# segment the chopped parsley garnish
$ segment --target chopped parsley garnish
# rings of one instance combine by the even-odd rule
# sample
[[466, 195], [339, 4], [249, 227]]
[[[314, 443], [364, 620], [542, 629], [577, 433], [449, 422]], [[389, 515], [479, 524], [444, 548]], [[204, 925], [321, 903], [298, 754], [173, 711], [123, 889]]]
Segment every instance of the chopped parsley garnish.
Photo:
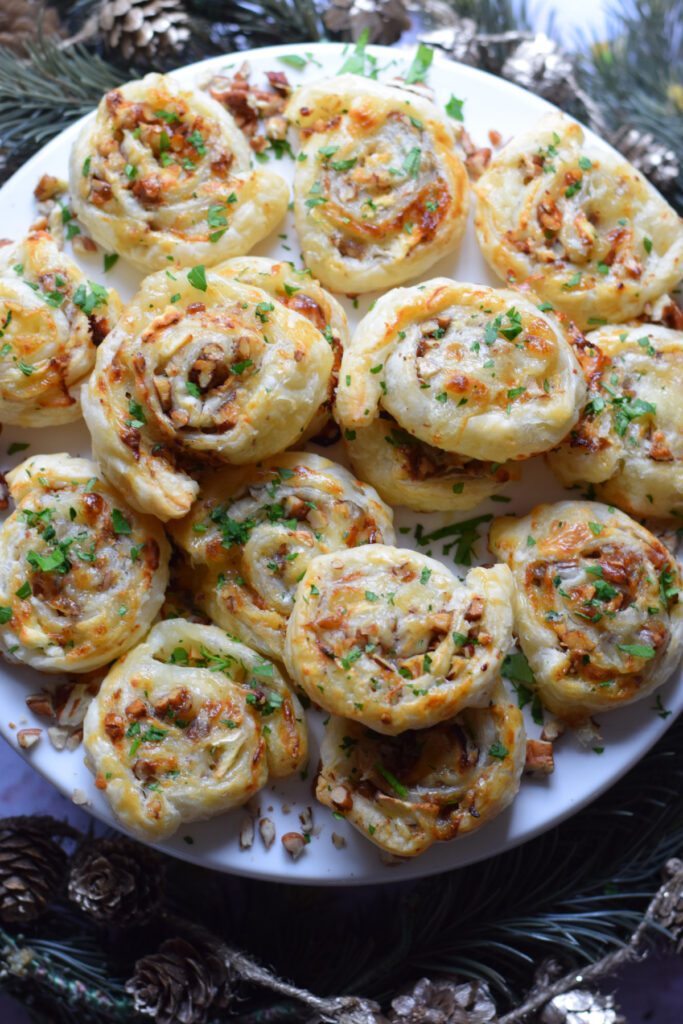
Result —
[[505, 746], [499, 741], [498, 741], [490, 747], [489, 752], [490, 756], [501, 760], [508, 756], [509, 752]]
[[207, 291], [207, 285], [205, 267], [204, 265], [199, 265], [192, 268], [188, 271], [187, 278], [189, 283], [199, 290], [203, 291]]
[[115, 508], [112, 511], [112, 522], [114, 533], [119, 535], [132, 533], [132, 527], [121, 511]]
[[434, 54], [433, 50], [421, 43], [420, 43], [412, 63], [405, 77], [405, 83], [410, 84], [424, 81], [429, 68], [432, 63]]
[[464, 100], [459, 100], [452, 94], [445, 108], [448, 115], [456, 120], [462, 122], [464, 119], [462, 109], [464, 104]]
[[406, 799], [409, 795], [408, 789], [400, 783], [398, 779], [380, 762], [377, 762], [374, 767], [379, 773], [400, 796]]
[[630, 655], [643, 659], [648, 660], [655, 657], [655, 650], [651, 645], [643, 644], [634, 644], [628, 645], [617, 644], [618, 649]]
[[108, 298], [108, 293], [106, 288], [88, 279], [87, 286], [81, 283], [76, 290], [73, 297], [73, 303], [82, 310], [84, 314], [91, 315], [96, 307], [107, 304]]

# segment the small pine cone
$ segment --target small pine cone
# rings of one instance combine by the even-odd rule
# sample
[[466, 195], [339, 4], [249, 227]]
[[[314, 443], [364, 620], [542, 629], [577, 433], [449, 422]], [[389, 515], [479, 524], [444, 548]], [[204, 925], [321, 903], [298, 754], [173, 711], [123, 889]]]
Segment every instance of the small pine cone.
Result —
[[93, 839], [80, 847], [72, 861], [68, 885], [68, 896], [83, 911], [98, 921], [124, 926], [145, 924], [160, 908], [163, 895], [164, 878], [162, 861], [155, 852], [123, 837]]
[[67, 855], [52, 835], [70, 835], [73, 831], [50, 817], [30, 817], [0, 819], [0, 920], [4, 923], [26, 923], [38, 917], [58, 894], [66, 873]]
[[480, 981], [457, 982], [449, 979], [433, 981], [423, 977], [407, 992], [399, 996], [392, 1001], [389, 1017], [390, 1024], [483, 1024], [494, 1023], [497, 1018], [496, 1008], [487, 985]]
[[41, 25], [43, 36], [52, 37], [59, 31], [60, 25], [59, 16], [56, 10], [33, 0], [4, 0], [0, 7], [0, 46], [7, 48], [20, 55], [25, 57], [24, 41], [35, 39]]
[[180, 937], [164, 941], [156, 952], [137, 961], [132, 978], [126, 984], [126, 991], [132, 996], [136, 1012], [155, 1018], [156, 1024], [204, 1024], [213, 1011], [227, 1006], [231, 997], [228, 970], [215, 947], [208, 942], [193, 936], [192, 942]]
[[180, 0], [102, 0], [96, 17], [108, 52], [122, 56], [125, 61], [135, 60], [146, 61], [179, 53], [188, 41], [190, 34], [188, 14]]

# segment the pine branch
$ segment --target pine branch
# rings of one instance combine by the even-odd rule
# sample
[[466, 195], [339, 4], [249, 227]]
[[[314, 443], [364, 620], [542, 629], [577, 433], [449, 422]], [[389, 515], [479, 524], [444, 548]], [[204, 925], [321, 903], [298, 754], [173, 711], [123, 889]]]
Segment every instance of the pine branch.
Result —
[[70, 123], [89, 111], [98, 103], [103, 93], [121, 83], [122, 72], [89, 52], [85, 47], [78, 45], [61, 48], [55, 41], [40, 35], [37, 42], [25, 42], [26, 58], [21, 58], [8, 50], [0, 47], [0, 147], [11, 151], [14, 157], [31, 153]]
[[681, 166], [672, 198], [679, 211], [683, 213], [683, 88], [677, 78], [683, 65], [683, 26], [680, 0], [625, 0], [610, 7], [608, 19], [616, 29], [608, 42], [592, 42], [584, 38], [583, 53], [579, 55], [577, 71], [581, 85], [600, 105], [606, 123], [615, 129], [621, 124], [629, 124], [643, 132], [651, 133], [660, 144], [674, 151], [678, 156]]

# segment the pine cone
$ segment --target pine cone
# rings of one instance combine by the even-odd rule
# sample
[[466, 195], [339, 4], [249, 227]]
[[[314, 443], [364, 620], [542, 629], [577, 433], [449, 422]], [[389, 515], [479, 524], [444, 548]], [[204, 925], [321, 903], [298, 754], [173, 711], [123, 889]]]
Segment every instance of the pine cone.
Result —
[[464, 982], [459, 984], [450, 980], [442, 980], [433, 982], [426, 978], [421, 978], [410, 991], [399, 996], [392, 1001], [389, 1017], [390, 1024], [487, 1024], [496, 1020], [496, 1008], [486, 984], [479, 981]]
[[157, 952], [136, 961], [133, 977], [126, 982], [126, 990], [133, 998], [135, 1011], [154, 1018], [157, 1024], [205, 1024], [210, 1012], [228, 1005], [231, 994], [227, 967], [214, 946], [193, 937], [192, 942], [179, 938], [164, 940]]
[[97, 16], [99, 28], [103, 34], [106, 48], [110, 51], [122, 56], [124, 60], [143, 60], [147, 62], [153, 59], [179, 53], [189, 39], [190, 33], [188, 14], [179, 0], [102, 0]]
[[72, 830], [51, 817], [30, 817], [8, 818], [0, 821], [0, 919], [5, 923], [25, 923], [37, 918], [57, 895], [65, 876], [67, 859], [65, 851], [51, 836], [76, 834]]
[[24, 40], [37, 38], [39, 25], [44, 35], [49, 37], [58, 33], [60, 24], [58, 12], [54, 8], [46, 7], [35, 0], [5, 0], [0, 6], [0, 46], [7, 48], [20, 55], [24, 55]]
[[651, 134], [627, 125], [623, 126], [608, 140], [661, 191], [666, 193], [673, 188], [679, 175], [681, 167], [676, 152]]
[[121, 837], [93, 839], [80, 847], [72, 861], [68, 885], [68, 896], [84, 912], [99, 921], [125, 926], [139, 925], [147, 922], [160, 909], [163, 893], [163, 865], [158, 855], [148, 848]]

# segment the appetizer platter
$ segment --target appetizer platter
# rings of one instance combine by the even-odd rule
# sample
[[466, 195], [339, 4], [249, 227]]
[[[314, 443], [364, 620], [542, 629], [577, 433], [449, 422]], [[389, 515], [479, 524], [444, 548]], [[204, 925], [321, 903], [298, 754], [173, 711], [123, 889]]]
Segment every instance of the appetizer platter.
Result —
[[648, 750], [683, 707], [683, 606], [677, 548], [683, 514], [683, 337], [670, 296], [683, 274], [683, 227], [661, 196], [608, 145], [540, 99], [500, 79], [430, 53], [365, 46], [272, 47], [215, 59], [112, 89], [93, 113], [49, 143], [0, 189], [6, 239], [0, 250], [0, 414], [8, 515], [0, 531], [0, 733], [66, 795], [118, 829], [207, 867], [271, 879], [322, 884], [400, 880], [480, 860], [546, 830], [604, 791]]

